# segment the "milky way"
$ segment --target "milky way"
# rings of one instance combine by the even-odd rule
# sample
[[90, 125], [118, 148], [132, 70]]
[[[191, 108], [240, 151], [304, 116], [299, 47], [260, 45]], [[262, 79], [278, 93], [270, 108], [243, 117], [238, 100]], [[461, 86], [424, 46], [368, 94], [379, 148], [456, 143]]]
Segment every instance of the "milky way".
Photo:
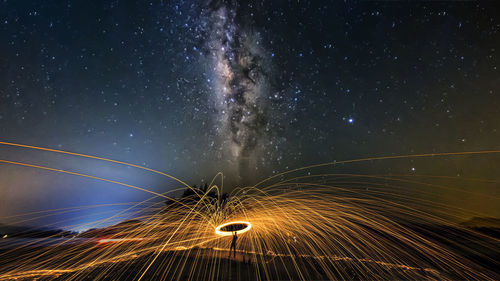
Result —
[[[226, 192], [236, 186], [251, 185], [278, 172], [323, 162], [388, 155], [498, 149], [500, 141], [500, 54], [500, 14], [495, 1], [292, 1], [214, 0], [124, 1], [78, 0], [7, 1], [0, 1], [0, 140], [95, 155], [139, 165], [170, 173], [190, 184], [210, 181], [220, 170], [225, 174], [224, 187]], [[0, 199], [0, 215], [84, 205], [139, 201], [146, 199], [147, 194], [106, 184], [3, 165], [0, 169]], [[103, 163], [91, 163], [68, 157], [60, 157], [0, 146], [0, 157], [13, 161], [21, 161], [90, 174], [146, 187], [159, 193], [179, 187], [165, 179]], [[452, 165], [436, 166], [413, 161], [373, 163], [380, 171], [365, 171], [378, 174], [435, 174], [461, 177], [498, 179], [498, 161], [479, 164], [463, 160]], [[451, 191], [435, 198], [442, 204], [462, 202], [464, 206], [495, 216], [500, 213], [497, 204], [485, 204], [484, 197], [474, 197]], [[488, 194], [499, 189], [485, 184], [474, 187]], [[362, 173], [357, 167], [346, 172]]]
[[206, 27], [208, 35], [205, 43], [211, 63], [210, 67], [214, 78], [214, 91], [211, 97], [216, 111], [216, 129], [221, 147], [221, 157], [237, 167], [240, 179], [250, 174], [251, 169], [250, 165], [254, 164], [258, 156], [262, 151], [257, 147], [266, 137], [265, 132], [268, 116], [266, 108], [264, 95], [268, 87], [266, 71], [267, 67], [263, 59], [263, 50], [260, 44], [259, 35], [248, 27], [248, 23], [236, 21], [238, 8], [236, 4], [219, 1], [212, 1], [208, 5], [202, 18]]

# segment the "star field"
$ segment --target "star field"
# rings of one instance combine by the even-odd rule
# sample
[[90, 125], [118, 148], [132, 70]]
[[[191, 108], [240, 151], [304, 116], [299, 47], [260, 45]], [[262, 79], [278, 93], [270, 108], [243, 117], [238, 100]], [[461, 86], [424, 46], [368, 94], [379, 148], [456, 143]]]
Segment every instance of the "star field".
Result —
[[[219, 170], [225, 172], [229, 186], [249, 184], [283, 170], [324, 162], [371, 156], [496, 149], [500, 141], [500, 76], [499, 69], [500, 24], [499, 11], [494, 2], [244, 1], [107, 1], [1, 1], [0, 7], [0, 140], [49, 147], [101, 156], [142, 165], [173, 174], [189, 182], [210, 181]], [[107, 177], [133, 177], [132, 181], [146, 183], [154, 190], [165, 190], [165, 183], [159, 179], [93, 164], [83, 167], [82, 162], [0, 147], [5, 158], [72, 166], [90, 173], [112, 172]], [[418, 172], [427, 169], [412, 163], [402, 166], [385, 166], [384, 171]], [[219, 25], [213, 14], [222, 7], [231, 20]], [[11, 178], [10, 184], [25, 172], [3, 168], [0, 173]], [[52, 186], [76, 184], [65, 178], [55, 182], [44, 176], [44, 181]], [[222, 61], [235, 78], [228, 79], [217, 67]], [[81, 203], [96, 199], [82, 191], [75, 200]], [[135, 194], [124, 192], [119, 199], [134, 199]], [[453, 175], [461, 173], [452, 166], [443, 171]], [[104, 197], [114, 193], [96, 185]], [[44, 198], [43, 206], [54, 206], [54, 201]], [[259, 63], [237, 62], [240, 56]], [[3, 193], [5, 199], [14, 200], [18, 195]], [[20, 183], [26, 189], [34, 189], [29, 183]], [[222, 96], [224, 84], [231, 89]], [[249, 68], [259, 70], [248, 75]]]

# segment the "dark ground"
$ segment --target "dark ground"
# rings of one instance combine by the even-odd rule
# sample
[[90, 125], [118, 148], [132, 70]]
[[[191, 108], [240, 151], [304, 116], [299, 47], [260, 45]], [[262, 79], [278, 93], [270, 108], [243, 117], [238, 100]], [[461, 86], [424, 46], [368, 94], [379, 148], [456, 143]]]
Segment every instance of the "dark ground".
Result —
[[[228, 250], [204, 248], [194, 248], [190, 250], [165, 251], [159, 255], [147, 271], [142, 280], [272, 280], [326, 280], [333, 279], [356, 280], [371, 280], [446, 279], [450, 280], [464, 279], [447, 272], [439, 272], [415, 267], [406, 269], [396, 266], [378, 264], [372, 261], [336, 258], [330, 262], [330, 276], [324, 271], [321, 258], [260, 255], [240, 252], [234, 257], [228, 258]], [[87, 264], [101, 259], [105, 255], [112, 257], [131, 249], [134, 244], [112, 245], [98, 245], [95, 241], [76, 244], [67, 244], [59, 246], [41, 246], [37, 245], [16, 249], [0, 248], [0, 280], [3, 274], [24, 265], [36, 270], [43, 269], [65, 269], [76, 264]], [[500, 280], [500, 230], [487, 228], [475, 229], [491, 237], [487, 244], [483, 236], [468, 236], [457, 229], [443, 226], [411, 225], [411, 229], [442, 245], [446, 245], [459, 255], [484, 267], [483, 273], [495, 280]], [[106, 263], [71, 272], [17, 279], [20, 280], [137, 280], [156, 256], [156, 253], [148, 252], [125, 260]], [[138, 244], [137, 249], [147, 248], [144, 244]], [[441, 235], [446, 233], [446, 239]], [[34, 255], [38, 252], [44, 254]], [[86, 255], [79, 256], [82, 252]], [[490, 245], [489, 249], [485, 245]]]
[[[328, 276], [321, 268], [319, 264], [322, 260], [304, 257], [295, 257], [295, 264], [291, 257], [255, 256], [238, 252], [236, 258], [228, 258], [226, 250], [200, 249], [193, 249], [189, 251], [167, 251], [161, 254], [147, 271], [142, 280], [273, 280], [328, 280], [332, 279], [359, 280], [375, 279], [382, 280], [435, 279], [450, 279], [455, 280], [459, 277], [442, 272], [429, 271], [417, 268], [411, 269], [394, 268], [377, 264], [372, 262], [351, 260], [334, 260], [332, 270], [334, 276]], [[108, 263], [92, 267], [79, 271], [43, 277], [39, 276], [36, 280], [54, 280], [63, 281], [76, 279], [77, 280], [137, 280], [155, 255], [151, 253], [130, 260], [114, 263]], [[18, 280], [34, 280], [33, 277], [17, 279]], [[295, 270], [295, 266], [301, 270], [302, 276]], [[500, 278], [498, 273], [493, 279]], [[15, 254], [20, 256], [20, 252]]]

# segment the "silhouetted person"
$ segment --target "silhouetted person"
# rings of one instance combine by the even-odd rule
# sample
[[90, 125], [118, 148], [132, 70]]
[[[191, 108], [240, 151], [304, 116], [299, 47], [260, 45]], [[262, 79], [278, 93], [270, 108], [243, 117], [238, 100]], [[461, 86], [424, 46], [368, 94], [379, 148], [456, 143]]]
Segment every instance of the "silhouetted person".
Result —
[[229, 253], [229, 258], [231, 254], [231, 250], [233, 250], [234, 256], [235, 259], [236, 255], [236, 248], [237, 234], [235, 230], [233, 233], [233, 235], [232, 240]]

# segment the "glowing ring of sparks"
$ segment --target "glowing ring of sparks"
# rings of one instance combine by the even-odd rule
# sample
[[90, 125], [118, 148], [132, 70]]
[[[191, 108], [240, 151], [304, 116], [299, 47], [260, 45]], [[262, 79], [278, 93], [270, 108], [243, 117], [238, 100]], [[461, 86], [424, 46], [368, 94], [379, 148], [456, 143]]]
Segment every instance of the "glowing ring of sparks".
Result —
[[[244, 221], [231, 221], [233, 222], [228, 222], [220, 225], [215, 228], [215, 233], [222, 236], [229, 236], [233, 235], [233, 232], [236, 232], [236, 234], [240, 234], [244, 233], [248, 231], [252, 228], [252, 224], [250, 222]], [[242, 225], [240, 224], [246, 225], [246, 227], [242, 229], [234, 231], [230, 231], [220, 230], [223, 228], [232, 225]]]

